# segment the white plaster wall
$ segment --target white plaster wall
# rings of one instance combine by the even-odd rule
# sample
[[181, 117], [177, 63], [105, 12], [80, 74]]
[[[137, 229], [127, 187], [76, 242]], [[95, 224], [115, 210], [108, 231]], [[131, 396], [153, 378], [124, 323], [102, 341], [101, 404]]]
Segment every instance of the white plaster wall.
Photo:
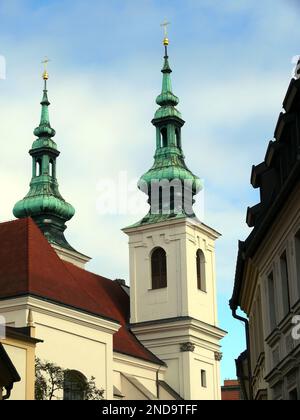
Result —
[[[214, 361], [204, 360], [200, 357], [195, 355], [191, 357], [191, 383], [192, 381], [190, 399], [195, 400], [215, 400], [219, 399], [219, 395], [216, 394], [216, 388], [215, 377], [214, 371], [215, 371]], [[206, 373], [207, 387], [205, 388], [201, 386], [201, 370], [204, 370]]]
[[[187, 278], [186, 278], [188, 293], [188, 315], [207, 323], [216, 326], [218, 321], [217, 320], [216, 284], [215, 266], [214, 241], [207, 237], [207, 235], [200, 229], [194, 226], [193, 228], [189, 227], [187, 229], [186, 251], [187, 255], [187, 263], [186, 268]], [[197, 285], [196, 254], [198, 249], [201, 249], [204, 254], [205, 260], [205, 268], [206, 290], [205, 292], [198, 289]]]
[[[36, 356], [42, 359], [55, 363], [64, 368], [77, 370], [88, 378], [94, 375], [97, 387], [105, 389], [105, 398], [109, 399], [113, 399], [113, 348], [112, 341], [114, 331], [107, 328], [106, 321], [103, 321], [103, 327], [101, 328], [102, 319], [93, 317], [71, 310], [67, 310], [72, 316], [67, 316], [66, 310], [56, 305], [42, 302], [43, 308], [39, 307], [32, 309], [33, 318], [36, 329], [36, 337], [43, 340], [43, 343], [39, 343], [36, 348]], [[28, 309], [26, 304], [19, 308], [10, 301], [7, 301], [5, 309], [1, 308], [5, 303], [0, 304], [0, 313], [4, 315], [9, 322], [15, 321], [15, 325], [19, 327], [27, 325], [24, 322], [27, 318]], [[114, 324], [115, 332], [120, 327]]]
[[114, 372], [114, 384], [122, 393], [125, 397], [125, 399], [130, 399], [129, 397], [132, 391], [128, 394], [128, 387], [130, 388], [133, 386], [122, 379], [123, 374], [135, 377], [138, 381], [150, 391], [153, 395], [157, 395], [157, 373], [160, 380], [161, 379], [165, 379], [165, 369], [157, 365], [144, 361], [140, 359], [136, 359], [130, 356], [122, 355], [115, 353], [113, 366]]
[[[188, 220], [175, 221], [125, 230], [129, 237], [130, 262], [131, 300], [131, 322], [136, 325], [135, 333], [146, 347], [167, 363], [168, 367], [165, 376], [167, 383], [185, 399], [220, 399], [220, 371], [219, 362], [215, 361], [214, 353], [219, 351], [219, 340], [225, 335], [218, 330], [215, 261], [215, 240], [220, 236], [214, 230], [197, 222]], [[151, 252], [156, 247], [162, 247], [167, 253], [167, 271], [168, 287], [160, 290], [151, 290]], [[202, 249], [205, 259], [206, 292], [199, 290], [197, 285], [196, 254], [198, 249]], [[195, 332], [190, 326], [175, 331], [176, 327], [180, 325], [180, 317], [189, 317], [200, 321], [210, 326], [211, 332], [205, 332], [206, 327], [201, 328]], [[174, 317], [174, 322], [167, 327], [158, 328], [158, 324], [153, 324], [153, 330], [149, 324], [139, 324], [145, 322], [162, 320]], [[198, 353], [180, 351], [181, 345], [187, 342], [195, 342], [196, 339]], [[202, 369], [206, 371], [208, 386], [202, 389], [200, 379]]]
[[182, 362], [177, 352], [173, 354], [164, 356], [164, 360], [166, 363], [168, 367], [166, 374], [166, 381], [178, 394], [182, 396], [184, 391], [184, 389], [183, 384], [180, 383], [180, 379], [182, 376], [183, 371]]
[[124, 400], [146, 400], [146, 397], [139, 389], [132, 385], [132, 383], [127, 380], [123, 375], [121, 378], [121, 384], [122, 392], [125, 396]]
[[[126, 232], [129, 236], [130, 260], [131, 304], [131, 319], [132, 323], [183, 316], [190, 316], [213, 325], [217, 325], [216, 288], [214, 246], [214, 242], [218, 235], [209, 228], [204, 227], [199, 223], [190, 223], [186, 221], [177, 222], [140, 228]], [[151, 252], [156, 247], [162, 247], [167, 253], [167, 267], [168, 287], [163, 289], [151, 290]], [[199, 248], [204, 252], [206, 262], [205, 267], [206, 275], [207, 293], [198, 290], [196, 270], [196, 253]]]
[[[113, 352], [112, 343], [113, 334], [119, 328], [116, 324], [110, 325], [105, 321], [82, 313], [60, 307], [47, 302], [42, 302], [36, 299], [19, 298], [19, 299], [0, 302], [0, 313], [5, 315], [8, 321], [19, 327], [26, 325], [28, 310], [30, 306], [36, 330], [36, 337], [45, 341], [36, 346], [36, 355], [44, 360], [48, 360], [57, 364], [64, 368], [78, 370], [87, 377], [94, 376], [98, 387], [105, 389], [105, 398], [113, 400], [113, 384], [124, 394], [125, 399], [145, 399], [145, 395], [124, 378], [124, 374], [135, 377], [153, 396], [157, 394], [156, 380], [158, 375], [159, 379], [164, 380], [166, 368], [149, 362]], [[62, 399], [62, 392], [58, 397]]]
[[[133, 290], [131, 288], [132, 315], [131, 322], [141, 322], [147, 320], [159, 319], [162, 317], [167, 318], [176, 317], [178, 313], [182, 313], [181, 303], [179, 299], [178, 293], [182, 294], [181, 285], [179, 281], [180, 272], [178, 272], [178, 268], [174, 262], [174, 255], [179, 254], [179, 249], [180, 243], [174, 242], [166, 244], [165, 235], [144, 238], [147, 244], [147, 247], [135, 247], [131, 248], [130, 258], [131, 266], [131, 271], [134, 281], [130, 280]], [[163, 289], [155, 290], [151, 290], [151, 263], [150, 254], [154, 247], [161, 247], [166, 250], [167, 258], [168, 287]]]
[[107, 365], [110, 347], [110, 343], [105, 342], [105, 337], [98, 337], [94, 340], [86, 338], [78, 334], [75, 329], [73, 333], [68, 332], [48, 327], [38, 325], [36, 330], [38, 336], [44, 337], [44, 343], [38, 346], [37, 345], [36, 356], [44, 360], [48, 360], [54, 362], [64, 368], [78, 371], [85, 375], [89, 380], [92, 375], [96, 378], [96, 383], [97, 387], [103, 389], [107, 392], [110, 392], [111, 382], [108, 378]]

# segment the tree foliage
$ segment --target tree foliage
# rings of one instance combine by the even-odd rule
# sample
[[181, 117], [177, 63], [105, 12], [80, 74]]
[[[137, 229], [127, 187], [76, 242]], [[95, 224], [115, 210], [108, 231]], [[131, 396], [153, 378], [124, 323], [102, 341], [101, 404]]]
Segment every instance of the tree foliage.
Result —
[[[64, 389], [65, 379], [67, 374], [70, 370], [61, 368], [60, 366], [48, 361], [42, 361], [38, 358], [36, 358], [36, 367], [35, 396], [36, 400], [56, 400], [60, 399]], [[83, 381], [81, 389], [85, 400], [99, 400], [103, 399], [104, 390], [96, 388], [95, 378], [92, 377], [88, 380]]]

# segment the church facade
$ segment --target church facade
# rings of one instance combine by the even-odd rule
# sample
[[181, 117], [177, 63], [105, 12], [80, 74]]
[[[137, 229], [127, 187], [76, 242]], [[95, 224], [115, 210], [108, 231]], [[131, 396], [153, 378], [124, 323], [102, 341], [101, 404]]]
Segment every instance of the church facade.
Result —
[[[111, 280], [90, 272], [85, 268], [90, 258], [74, 249], [65, 238], [66, 223], [74, 216], [75, 210], [60, 194], [57, 179], [57, 160], [59, 153], [54, 138], [55, 130], [50, 126], [48, 93], [47, 89], [48, 73], [44, 72], [44, 87], [40, 125], [33, 131], [36, 138], [29, 153], [32, 158], [32, 177], [28, 194], [12, 209], [17, 220], [0, 223], [0, 236], [2, 244], [0, 251], [0, 312], [10, 330], [34, 326], [38, 343], [35, 351], [38, 358], [52, 362], [74, 373], [74, 381], [67, 386], [76, 388], [78, 378], [95, 377], [97, 387], [104, 389], [104, 399], [147, 400], [166, 400], [221, 399], [220, 366], [221, 356], [220, 341], [226, 333], [218, 327], [216, 294], [215, 243], [220, 233], [198, 221], [191, 206], [200, 187], [200, 180], [186, 167], [182, 146], [182, 128], [185, 123], [176, 107], [179, 101], [173, 93], [171, 83], [171, 70], [168, 58], [168, 39], [164, 38], [165, 51], [162, 90], [156, 101], [159, 107], [152, 122], [156, 131], [156, 149], [153, 167], [140, 179], [139, 188], [149, 196], [150, 211], [141, 221], [124, 229], [129, 241], [130, 288], [121, 280]], [[14, 363], [24, 374], [11, 392], [12, 399], [27, 399], [24, 384], [29, 373], [21, 367], [21, 359]], [[71, 392], [64, 389], [56, 396], [60, 399], [75, 399]]]

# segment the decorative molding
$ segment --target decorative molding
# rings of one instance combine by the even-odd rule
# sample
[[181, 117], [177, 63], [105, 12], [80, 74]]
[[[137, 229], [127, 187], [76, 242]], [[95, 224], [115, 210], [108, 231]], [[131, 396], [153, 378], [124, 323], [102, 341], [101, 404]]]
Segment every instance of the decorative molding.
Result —
[[175, 336], [175, 331], [180, 331], [180, 334], [186, 334], [186, 330], [192, 329], [194, 335], [199, 332], [203, 338], [205, 334], [206, 342], [208, 337], [218, 340], [222, 339], [227, 333], [227, 332], [219, 328], [199, 320], [193, 318], [188, 316], [182, 316], [180, 317], [175, 317], [167, 319], [158, 319], [154, 320], [135, 323], [131, 323], [130, 327], [136, 335], [141, 336], [139, 335], [153, 333], [161, 335], [167, 333], [169, 338], [170, 335], [178, 337], [178, 332]]
[[27, 319], [27, 327], [34, 327], [33, 314], [32, 309], [29, 309]]
[[[113, 351], [113, 362], [116, 363], [125, 364], [126, 368], [121, 371], [127, 371], [128, 367], [133, 367], [136, 369], [147, 369], [147, 371], [157, 373], [157, 363], [153, 362], [150, 362], [143, 359], [139, 359], [135, 357], [116, 351]], [[165, 373], [167, 369], [167, 367], [165, 364], [160, 366], [159, 371], [159, 376], [162, 377]], [[149, 374], [152, 375], [152, 373]]]
[[223, 357], [223, 353], [219, 352], [215, 352], [214, 354], [215, 360], [220, 362], [221, 361]]
[[186, 342], [186, 343], [181, 344], [180, 349], [181, 352], [194, 352], [195, 348], [195, 344], [190, 342]]
[[120, 323], [115, 320], [101, 317], [100, 315], [92, 314], [88, 313], [76, 308], [72, 308], [58, 303], [46, 300], [37, 296], [27, 295], [13, 298], [9, 298], [0, 301], [0, 310], [3, 314], [4, 311], [10, 312], [17, 311], [30, 310], [30, 308], [35, 315], [35, 326], [43, 324], [37, 320], [36, 313], [40, 313], [70, 322], [86, 327], [102, 331], [111, 334], [113, 334], [120, 329]]
[[[207, 235], [210, 239], [215, 240], [219, 238], [222, 235], [214, 229], [208, 226], [201, 222], [197, 219], [193, 218], [182, 218], [178, 219], [172, 220], [172, 226], [184, 226], [189, 228], [196, 229], [202, 234]], [[154, 224], [144, 225], [129, 227], [122, 229], [122, 231], [130, 236], [132, 233], [136, 233], [141, 232], [145, 233], [159, 230], [165, 226], [168, 230], [170, 227], [170, 220], [159, 222]], [[179, 234], [182, 234], [182, 230]]]

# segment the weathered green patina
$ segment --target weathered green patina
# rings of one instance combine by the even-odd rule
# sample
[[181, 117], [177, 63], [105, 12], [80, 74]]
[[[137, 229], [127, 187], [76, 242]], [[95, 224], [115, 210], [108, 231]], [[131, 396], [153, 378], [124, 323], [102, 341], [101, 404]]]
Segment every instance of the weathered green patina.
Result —
[[49, 108], [50, 103], [48, 99], [47, 82], [46, 79], [43, 93], [40, 125], [34, 130], [34, 134], [37, 138], [33, 143], [32, 148], [29, 152], [32, 157], [32, 177], [29, 191], [25, 198], [17, 203], [14, 207], [13, 213], [16, 218], [32, 217], [43, 232], [49, 242], [72, 250], [72, 248], [65, 239], [64, 232], [66, 228], [66, 222], [74, 216], [75, 210], [72, 205], [66, 202], [61, 195], [58, 188], [58, 184], [56, 176], [56, 159], [60, 153], [57, 149], [57, 145], [52, 138], [56, 133], [50, 124], [49, 113]]
[[[154, 158], [154, 163], [151, 169], [140, 178], [139, 187], [142, 191], [148, 193], [150, 208], [149, 212], [137, 225], [155, 223], [170, 219], [185, 217], [193, 217], [194, 215], [192, 208], [193, 198], [202, 187], [200, 179], [191, 172], [187, 167], [185, 163], [181, 140], [181, 130], [185, 122], [182, 118], [181, 114], [176, 108], [179, 102], [179, 98], [172, 93], [171, 75], [172, 71], [169, 64], [167, 48], [165, 44], [165, 49], [164, 64], [162, 69], [163, 77], [161, 94], [157, 97], [156, 102], [160, 107], [156, 112], [152, 122], [156, 129], [156, 150]], [[177, 193], [177, 200], [179, 193], [182, 206], [178, 209], [174, 208], [174, 194], [171, 192], [169, 197], [170, 203], [162, 203], [162, 197], [159, 198], [158, 212], [156, 202], [155, 207], [153, 212], [154, 200], [151, 194], [153, 184], [165, 181], [179, 181], [181, 185], [181, 192]], [[185, 200], [189, 194], [191, 203], [189, 211], [186, 211]], [[166, 212], [167, 207], [170, 211]]]

